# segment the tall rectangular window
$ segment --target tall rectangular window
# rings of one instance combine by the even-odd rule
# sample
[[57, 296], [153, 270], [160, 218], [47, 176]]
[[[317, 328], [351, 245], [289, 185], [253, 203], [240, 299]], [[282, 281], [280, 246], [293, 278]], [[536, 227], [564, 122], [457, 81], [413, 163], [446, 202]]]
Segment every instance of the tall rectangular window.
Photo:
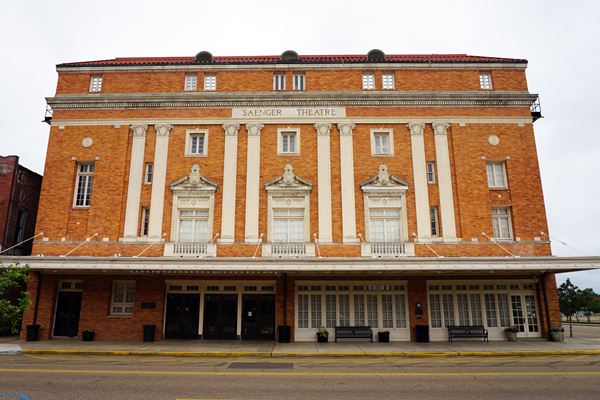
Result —
[[493, 234], [494, 239], [508, 240], [512, 239], [512, 234], [511, 217], [510, 208], [506, 207], [498, 207], [496, 208], [492, 208], [492, 214]]
[[298, 91], [304, 91], [305, 89], [305, 78], [304, 74], [294, 74], [293, 77], [293, 90]]
[[492, 89], [492, 84], [491, 73], [489, 72], [480, 72], [479, 79], [480, 77], [480, 88], [483, 89], [488, 89], [486, 90]]
[[204, 77], [204, 91], [216, 91], [217, 81], [216, 75], [212, 74], [205, 74]]
[[293, 243], [304, 242], [304, 209], [273, 209], [273, 242], [284, 242]]
[[298, 328], [308, 328], [308, 320], [309, 316], [308, 307], [308, 301], [309, 295], [305, 294], [298, 294]]
[[21, 209], [18, 211], [17, 224], [15, 235], [15, 244], [22, 242], [24, 239], [26, 222], [27, 216], [27, 211], [25, 210]]
[[286, 83], [285, 74], [275, 74], [274, 76], [273, 85], [273, 89], [277, 91], [280, 91], [285, 90]]
[[90, 80], [90, 84], [89, 91], [92, 92], [101, 92], [102, 88], [102, 81], [103, 79], [101, 75], [93, 75]]
[[391, 90], [395, 88], [395, 84], [394, 73], [390, 72], [386, 73], [382, 73], [382, 88], [385, 90]]
[[375, 75], [372, 73], [364, 73], [362, 76], [362, 86], [363, 90], [374, 90], [375, 88]]
[[376, 132], [373, 134], [374, 142], [374, 153], [377, 155], [390, 155], [390, 147], [389, 142], [390, 137], [388, 132]]
[[434, 161], [431, 161], [427, 162], [427, 179], [428, 183], [432, 184], [435, 183], [435, 163]]
[[78, 163], [77, 166], [76, 189], [74, 206], [78, 207], [89, 207], [91, 201], [92, 189], [94, 170], [94, 162], [88, 162], [86, 163]]
[[111, 315], [132, 315], [134, 309], [135, 281], [113, 281], [113, 288], [111, 306]]
[[438, 212], [438, 208], [436, 207], [431, 207], [430, 210], [431, 233], [431, 236], [436, 237], [440, 236], [439, 235], [439, 231]]
[[400, 242], [400, 227], [401, 223], [400, 218], [401, 218], [400, 209], [370, 209], [370, 242]]
[[149, 236], [148, 235], [149, 227], [149, 208], [147, 207], [142, 207], [141, 218], [140, 236], [145, 237]]
[[285, 154], [298, 154], [297, 147], [297, 132], [293, 131], [284, 131], [279, 134], [281, 135], [280, 140], [280, 153]]
[[188, 135], [187, 151], [186, 154], [188, 155], [201, 156], [206, 155], [206, 133], [200, 132], [189, 132]]
[[195, 75], [187, 75], [185, 76], [184, 91], [196, 91], [197, 87], [197, 76]]
[[181, 242], [208, 242], [208, 222], [209, 210], [181, 210], [179, 216], [179, 233], [178, 240]]
[[151, 184], [153, 179], [153, 163], [149, 162], [145, 164], [144, 184]]
[[487, 174], [488, 182], [488, 187], [493, 188], [507, 188], [506, 169], [506, 164], [503, 160], [498, 162], [494, 161], [492, 162], [487, 162], [486, 165]]

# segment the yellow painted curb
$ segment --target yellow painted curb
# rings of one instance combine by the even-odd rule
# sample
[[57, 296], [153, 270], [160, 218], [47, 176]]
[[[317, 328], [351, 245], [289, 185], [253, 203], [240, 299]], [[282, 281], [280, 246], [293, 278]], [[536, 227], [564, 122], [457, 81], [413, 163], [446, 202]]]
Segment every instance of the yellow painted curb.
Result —
[[419, 357], [446, 357], [469, 356], [477, 357], [522, 356], [549, 356], [572, 355], [600, 355], [600, 350], [572, 350], [506, 351], [467, 351], [445, 352], [317, 352], [313, 353], [301, 352], [205, 352], [158, 351], [98, 350], [34, 349], [23, 349], [22, 354], [34, 355], [39, 354], [62, 355], [96, 355], [129, 356], [159, 356], [182, 357], [269, 357], [277, 358], [328, 357], [366, 358]]

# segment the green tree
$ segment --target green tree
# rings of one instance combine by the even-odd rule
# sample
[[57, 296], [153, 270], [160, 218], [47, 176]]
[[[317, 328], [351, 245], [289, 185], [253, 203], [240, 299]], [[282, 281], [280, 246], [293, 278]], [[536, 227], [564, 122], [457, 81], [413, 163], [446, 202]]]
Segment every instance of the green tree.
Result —
[[19, 331], [23, 314], [29, 306], [30, 302], [29, 296], [25, 289], [28, 278], [29, 269], [28, 265], [22, 266], [18, 264], [12, 265], [3, 265], [0, 261], [0, 326], [7, 326], [12, 334], [17, 334]]
[[571, 283], [570, 279], [567, 279], [558, 289], [559, 302], [560, 312], [566, 316], [569, 322], [570, 337], [573, 337], [572, 332], [572, 317], [579, 309], [579, 293], [581, 290], [576, 286]]

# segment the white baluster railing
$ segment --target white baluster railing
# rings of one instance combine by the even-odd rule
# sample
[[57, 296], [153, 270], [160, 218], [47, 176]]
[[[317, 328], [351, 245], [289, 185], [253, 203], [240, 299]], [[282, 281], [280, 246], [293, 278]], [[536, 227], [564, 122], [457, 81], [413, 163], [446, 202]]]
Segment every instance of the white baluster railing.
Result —
[[174, 256], [182, 256], [184, 257], [189, 256], [201, 256], [205, 255], [207, 251], [208, 243], [204, 242], [174, 242]]
[[275, 257], [302, 257], [306, 256], [306, 248], [305, 243], [301, 242], [272, 242], [271, 245], [271, 255]]
[[404, 243], [400, 242], [371, 242], [371, 257], [395, 257], [402, 256], [406, 255]]

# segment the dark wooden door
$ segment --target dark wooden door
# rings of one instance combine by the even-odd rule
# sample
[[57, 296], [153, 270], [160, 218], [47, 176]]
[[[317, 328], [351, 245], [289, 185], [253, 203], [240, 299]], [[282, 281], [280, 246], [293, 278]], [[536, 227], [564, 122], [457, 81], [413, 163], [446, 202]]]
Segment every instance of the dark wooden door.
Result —
[[204, 298], [204, 314], [203, 337], [207, 339], [237, 339], [237, 294], [207, 294]]
[[58, 295], [53, 336], [61, 336], [74, 337], [78, 334], [80, 314], [82, 296], [82, 292], [76, 292], [60, 291]]
[[242, 332], [242, 339], [253, 340], [274, 340], [275, 312], [275, 295], [243, 295]]
[[171, 293], [167, 295], [165, 334], [165, 338], [184, 339], [198, 339], [199, 315], [199, 302], [200, 298], [199, 294], [183, 294]]

